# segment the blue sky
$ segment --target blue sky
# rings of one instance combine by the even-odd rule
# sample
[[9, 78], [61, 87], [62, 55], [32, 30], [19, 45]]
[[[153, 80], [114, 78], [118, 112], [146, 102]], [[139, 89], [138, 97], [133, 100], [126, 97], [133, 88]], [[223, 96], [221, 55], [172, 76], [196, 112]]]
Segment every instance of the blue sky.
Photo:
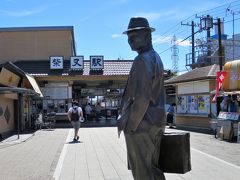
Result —
[[[214, 9], [211, 11], [220, 17], [224, 15], [223, 8], [228, 7], [222, 4], [228, 4], [237, 10], [240, 1], [224, 0], [202, 0], [200, 1], [186, 0], [100, 0], [12, 0], [0, 0], [0, 27], [21, 27], [44, 26], [74, 26], [75, 39], [77, 50], [77, 55], [83, 55], [85, 59], [89, 59], [89, 55], [104, 55], [104, 59], [134, 59], [136, 52], [132, 52], [127, 42], [127, 36], [121, 33], [127, 29], [129, 19], [134, 16], [140, 16], [145, 17], [149, 20], [150, 26], [157, 28], [153, 35], [154, 49], [159, 52], [166, 69], [172, 69], [171, 50], [171, 39], [174, 33], [179, 40], [183, 39], [191, 34], [191, 27], [187, 26], [181, 26], [181, 20], [185, 23], [191, 22], [192, 18], [197, 21], [194, 15], [199, 12], [208, 13], [205, 11], [220, 6], [222, 6], [218, 9]], [[179, 70], [185, 70], [185, 54], [189, 52], [189, 42], [185, 41], [179, 45]], [[232, 26], [230, 22], [226, 28], [226, 33], [231, 35], [232, 31]], [[240, 28], [236, 28], [234, 33], [239, 33]], [[217, 10], [222, 11], [218, 15]], [[239, 14], [234, 17], [239, 18]], [[200, 34], [196, 36], [205, 36]], [[231, 18], [230, 14], [227, 18]], [[236, 23], [240, 24], [238, 20]]]

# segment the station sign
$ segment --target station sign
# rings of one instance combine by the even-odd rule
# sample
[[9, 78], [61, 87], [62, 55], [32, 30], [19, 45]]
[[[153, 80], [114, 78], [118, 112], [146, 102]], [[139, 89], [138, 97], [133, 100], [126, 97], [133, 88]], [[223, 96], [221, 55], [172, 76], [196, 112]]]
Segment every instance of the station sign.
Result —
[[73, 56], [71, 57], [70, 58], [70, 68], [73, 70], [82, 70], [84, 67], [84, 56]]
[[50, 69], [63, 69], [63, 56], [51, 56], [50, 59]]
[[[104, 56], [90, 56], [90, 70], [97, 71], [103, 70], [104, 66]], [[84, 68], [84, 56], [71, 56], [70, 59], [70, 69], [73, 70], [83, 70]], [[50, 61], [50, 69], [63, 69], [63, 66], [64, 60], [63, 56], [51, 56], [49, 57]]]
[[104, 67], [104, 57], [102, 56], [90, 56], [90, 70], [102, 70]]

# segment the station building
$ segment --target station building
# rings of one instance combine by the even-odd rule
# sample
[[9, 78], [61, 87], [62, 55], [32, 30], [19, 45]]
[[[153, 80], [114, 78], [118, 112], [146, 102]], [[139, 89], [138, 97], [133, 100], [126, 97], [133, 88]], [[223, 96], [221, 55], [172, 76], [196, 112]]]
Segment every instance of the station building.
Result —
[[[59, 120], [66, 120], [66, 113], [73, 100], [78, 100], [83, 108], [89, 102], [93, 107], [97, 102], [101, 103], [105, 117], [109, 116], [116, 118], [121, 96], [124, 90], [126, 83], [132, 64], [133, 60], [105, 60], [103, 55], [94, 55], [87, 57], [77, 55], [76, 51], [74, 35], [74, 30], [72, 26], [52, 26], [48, 27], [27, 27], [5, 28], [0, 28], [0, 64], [4, 64], [9, 63], [20, 69], [23, 77], [30, 77], [37, 83], [32, 83], [32, 86], [24, 86], [23, 82], [19, 81], [15, 86], [19, 88], [25, 88], [27, 92], [30, 90], [36, 93], [34, 96], [27, 93], [22, 93], [23, 98], [20, 103], [26, 110], [18, 113], [24, 113], [26, 116], [20, 119], [21, 125], [21, 131], [27, 128], [26, 124], [30, 121], [32, 114], [41, 112], [46, 113], [55, 112]], [[9, 130], [16, 130], [16, 112], [20, 109], [12, 102], [11, 109], [11, 121], [15, 121], [15, 127], [13, 124]], [[1, 95], [0, 102], [0, 110], [7, 111]], [[15, 94], [15, 102], [18, 98], [18, 92], [12, 91], [12, 94]], [[4, 113], [0, 113], [1, 124], [4, 120]], [[165, 71], [165, 78], [169, 78], [169, 73]], [[1, 87], [9, 85], [0, 82]], [[6, 94], [6, 91], [1, 92]], [[35, 92], [39, 90], [41, 92]], [[1, 133], [7, 129], [1, 131]]]

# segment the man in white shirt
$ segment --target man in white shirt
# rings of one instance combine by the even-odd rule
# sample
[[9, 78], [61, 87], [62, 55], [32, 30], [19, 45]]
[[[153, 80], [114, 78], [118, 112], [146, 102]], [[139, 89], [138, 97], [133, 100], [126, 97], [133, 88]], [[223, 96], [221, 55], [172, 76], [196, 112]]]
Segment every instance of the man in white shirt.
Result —
[[80, 123], [83, 122], [83, 115], [82, 108], [78, 106], [78, 102], [76, 101], [74, 101], [73, 104], [73, 106], [69, 108], [68, 113], [68, 118], [72, 125], [75, 131], [75, 132], [74, 136], [73, 141], [78, 141], [79, 138], [78, 133], [80, 127]]
[[89, 120], [91, 116], [92, 110], [92, 108], [89, 103], [88, 104], [85, 108], [86, 120]]

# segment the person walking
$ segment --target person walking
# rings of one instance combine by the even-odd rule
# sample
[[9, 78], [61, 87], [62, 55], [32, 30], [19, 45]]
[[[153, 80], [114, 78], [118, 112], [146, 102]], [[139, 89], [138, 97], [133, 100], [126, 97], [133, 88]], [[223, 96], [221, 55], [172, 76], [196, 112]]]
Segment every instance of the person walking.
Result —
[[74, 129], [74, 136], [73, 141], [77, 141], [79, 140], [79, 136], [78, 134], [81, 122], [83, 122], [83, 114], [82, 109], [79, 105], [77, 101], [74, 101], [73, 104], [73, 106], [69, 108], [68, 113], [68, 118], [72, 125]]
[[165, 102], [164, 77], [164, 68], [160, 57], [157, 52], [153, 49], [151, 31], [152, 33], [155, 29], [150, 27], [146, 18], [140, 17], [135, 17], [130, 19], [128, 30], [123, 33], [128, 35], [128, 42], [132, 50], [137, 52], [138, 54], [134, 60], [128, 79], [126, 87], [122, 97], [119, 115], [117, 120], [118, 132], [119, 136], [122, 130], [125, 136], [129, 168], [132, 170], [132, 174], [135, 180], [166, 180], [162, 170], [158, 168], [161, 141], [165, 128], [166, 121]]
[[99, 121], [100, 120], [100, 116], [102, 107], [101, 108], [100, 102], [97, 102], [96, 107], [95, 105], [96, 116], [96, 120]]
[[169, 126], [169, 128], [173, 128], [174, 122], [174, 115], [175, 109], [173, 108], [177, 105], [174, 103], [172, 103], [169, 107], [167, 111], [167, 122]]
[[85, 114], [86, 118], [85, 116], [86, 120], [91, 120], [92, 108], [90, 105], [90, 104], [89, 102], [85, 108]]

